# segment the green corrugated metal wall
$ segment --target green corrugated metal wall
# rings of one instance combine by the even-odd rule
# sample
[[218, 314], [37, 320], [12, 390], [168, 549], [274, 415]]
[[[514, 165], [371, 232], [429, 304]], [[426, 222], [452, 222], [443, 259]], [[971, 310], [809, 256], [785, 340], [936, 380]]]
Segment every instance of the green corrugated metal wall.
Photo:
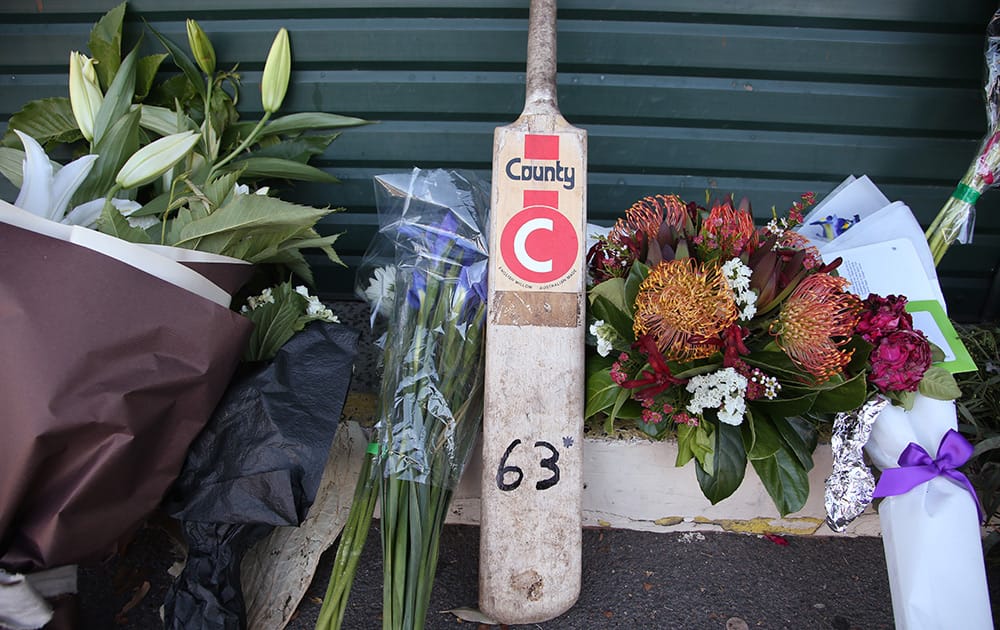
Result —
[[[924, 226], [930, 222], [971, 160], [986, 126], [981, 94], [983, 31], [997, 4], [983, 1], [901, 0], [561, 0], [559, 24], [559, 96], [562, 111], [571, 122], [590, 131], [589, 216], [606, 223], [643, 195], [668, 191], [699, 200], [706, 190], [749, 196], [759, 217], [769, 216], [771, 205], [783, 210], [804, 190], [823, 195], [848, 174], [869, 174], [892, 199], [906, 200]], [[240, 107], [253, 116], [259, 111], [258, 81], [269, 42], [280, 25], [290, 29], [294, 56], [293, 86], [284, 110], [322, 110], [379, 120], [380, 124], [346, 131], [326, 153], [321, 166], [344, 180], [342, 185], [302, 185], [282, 195], [314, 204], [346, 205], [323, 229], [347, 232], [338, 250], [355, 263], [374, 232], [372, 175], [413, 166], [469, 168], [489, 176], [493, 127], [513, 121], [522, 106], [527, 0], [134, 0], [126, 16], [136, 34], [143, 18], [177, 42], [184, 43], [184, 18], [195, 17], [212, 38], [221, 62], [239, 62], [245, 81]], [[84, 47], [91, 24], [117, 0], [4, 0], [0, 5], [0, 118], [5, 119], [30, 98], [65, 94], [67, 52]], [[975, 243], [952, 249], [939, 268], [952, 315], [963, 322], [997, 317], [1000, 298], [992, 293], [1000, 252], [1000, 192], [991, 192], [979, 202]], [[323, 265], [317, 257], [319, 286], [327, 294], [349, 289], [351, 274]]]

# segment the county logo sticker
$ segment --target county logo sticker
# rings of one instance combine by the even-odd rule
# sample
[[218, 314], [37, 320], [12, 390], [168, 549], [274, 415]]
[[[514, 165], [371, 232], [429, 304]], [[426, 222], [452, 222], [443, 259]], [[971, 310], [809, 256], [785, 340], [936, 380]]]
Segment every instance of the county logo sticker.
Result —
[[579, 243], [576, 230], [573, 225], [558, 209], [559, 191], [530, 191], [524, 191], [524, 207], [506, 223], [500, 238], [500, 249], [503, 260], [509, 271], [522, 281], [535, 284], [552, 283], [565, 277], [573, 268], [577, 257]]

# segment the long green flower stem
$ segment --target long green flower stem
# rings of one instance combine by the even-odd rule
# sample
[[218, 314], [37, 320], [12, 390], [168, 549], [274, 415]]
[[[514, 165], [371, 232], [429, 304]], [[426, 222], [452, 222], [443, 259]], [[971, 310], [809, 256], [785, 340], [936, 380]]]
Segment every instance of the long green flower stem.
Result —
[[369, 450], [364, 457], [347, 522], [341, 535], [328, 586], [316, 625], [316, 630], [339, 630], [342, 624], [354, 578], [362, 551], [366, 543], [372, 520], [379, 487], [380, 467], [373, 466], [374, 454]]

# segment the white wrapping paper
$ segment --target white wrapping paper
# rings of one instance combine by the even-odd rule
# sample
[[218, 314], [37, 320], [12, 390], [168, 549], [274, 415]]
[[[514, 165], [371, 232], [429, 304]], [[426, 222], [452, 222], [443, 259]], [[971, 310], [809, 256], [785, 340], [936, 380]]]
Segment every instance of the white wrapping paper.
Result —
[[[896, 630], [991, 630], [993, 626], [983, 555], [977, 505], [967, 489], [941, 475], [901, 495], [886, 497], [878, 507], [895, 620]], [[865, 449], [874, 464], [883, 470], [896, 467], [900, 455], [910, 442], [918, 443], [934, 458], [944, 433], [958, 427], [954, 402], [929, 399], [918, 394], [912, 411], [888, 404], [875, 421], [871, 436]]]

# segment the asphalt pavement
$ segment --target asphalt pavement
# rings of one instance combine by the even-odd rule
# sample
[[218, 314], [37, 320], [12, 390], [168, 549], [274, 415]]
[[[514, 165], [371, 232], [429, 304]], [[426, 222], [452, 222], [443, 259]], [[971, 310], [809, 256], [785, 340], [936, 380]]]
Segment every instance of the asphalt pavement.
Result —
[[[576, 605], [563, 615], [544, 623], [509, 627], [551, 630], [647, 629], [666, 630], [741, 630], [745, 628], [777, 630], [873, 630], [893, 628], [893, 616], [881, 539], [872, 537], [770, 536], [717, 532], [681, 532], [657, 533], [597, 528], [583, 531], [583, 585]], [[171, 522], [158, 517], [139, 530], [130, 543], [105, 561], [81, 566], [79, 580], [79, 629], [152, 630], [161, 627], [159, 609], [171, 579], [168, 571], [180, 555], [167, 534]], [[490, 627], [458, 617], [453, 611], [477, 607], [479, 527], [446, 525], [425, 629]], [[361, 559], [343, 628], [347, 630], [381, 629], [382, 565], [378, 524], [375, 520]], [[377, 386], [377, 356], [362, 304], [338, 303], [333, 306], [343, 319], [362, 331], [361, 347], [352, 388], [372, 392]], [[326, 587], [336, 546], [324, 553], [313, 580], [287, 629], [313, 630]], [[988, 566], [994, 612], [1000, 610], [1000, 566]]]

